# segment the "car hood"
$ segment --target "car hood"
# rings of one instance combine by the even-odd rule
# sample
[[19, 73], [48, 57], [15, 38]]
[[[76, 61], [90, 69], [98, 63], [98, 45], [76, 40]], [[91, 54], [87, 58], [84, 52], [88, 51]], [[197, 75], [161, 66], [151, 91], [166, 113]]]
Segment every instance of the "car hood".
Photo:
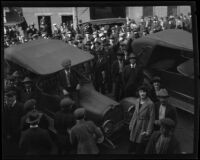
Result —
[[5, 53], [4, 58], [13, 62], [29, 70], [34, 73], [42, 75], [50, 74], [58, 71], [62, 69], [61, 62], [65, 59], [71, 59], [72, 63], [72, 67], [79, 64], [90, 60], [93, 59], [93, 55], [87, 52], [81, 50], [72, 46], [71, 46], [60, 40], [40, 39], [37, 40], [31, 41], [27, 43], [21, 44], [7, 48], [5, 49]]
[[95, 121], [99, 121], [103, 118], [105, 114], [112, 106], [116, 106], [120, 104], [119, 103], [106, 96], [105, 96], [98, 92], [94, 90], [91, 84], [85, 84], [85, 85], [81, 87], [80, 94], [80, 102], [81, 106], [85, 108], [86, 110], [87, 117], [94, 120]]

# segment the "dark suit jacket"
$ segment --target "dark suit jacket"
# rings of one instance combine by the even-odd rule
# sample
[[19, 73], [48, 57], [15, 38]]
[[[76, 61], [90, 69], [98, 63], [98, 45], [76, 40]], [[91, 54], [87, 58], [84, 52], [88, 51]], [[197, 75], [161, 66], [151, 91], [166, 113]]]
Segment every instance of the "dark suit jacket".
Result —
[[5, 125], [5, 130], [7, 134], [12, 134], [10, 135], [17, 134], [20, 132], [20, 120], [24, 113], [23, 108], [23, 104], [19, 102], [16, 102], [14, 106], [12, 108], [7, 106], [4, 106], [4, 122], [3, 122]]
[[[69, 91], [67, 86], [67, 82], [65, 70], [62, 70], [59, 74], [59, 87], [62, 91], [62, 89], [67, 89], [65, 90]], [[72, 91], [75, 91], [76, 87], [79, 82], [78, 77], [76, 73], [72, 68], [70, 71], [70, 79], [71, 87]]]
[[[136, 68], [134, 69], [132, 69], [130, 65], [125, 66], [125, 67], [122, 73], [123, 84], [124, 88], [125, 96], [131, 96], [135, 95], [136, 89], [140, 86], [138, 85], [142, 84], [143, 80], [142, 68], [136, 64]], [[131, 95], [126, 95], [129, 93]]]
[[[28, 112], [28, 113], [24, 115], [21, 119], [20, 123], [20, 127], [21, 131], [27, 130], [29, 128], [29, 124], [27, 122], [26, 124], [26, 119], [27, 119], [30, 112]], [[43, 113], [42, 117], [41, 118], [39, 123], [39, 127], [43, 128], [44, 129], [48, 129], [49, 125], [49, 122], [45, 114]]]
[[[161, 132], [159, 131], [157, 131], [152, 134], [150, 139], [147, 145], [145, 152], [145, 154], [156, 154], [156, 144], [161, 134]], [[172, 136], [167, 149], [166, 153], [163, 154], [180, 154], [180, 147], [178, 142], [176, 138], [177, 137]]]
[[19, 143], [19, 147], [24, 151], [26, 155], [49, 155], [52, 150], [53, 143], [48, 132], [45, 130], [39, 127], [35, 128], [30, 128], [23, 132], [22, 131], [21, 138]]
[[63, 111], [60, 111], [56, 112], [54, 121], [54, 125], [55, 129], [59, 132], [57, 133], [64, 134], [65, 134], [67, 130], [67, 129], [71, 129], [72, 126], [73, 128], [74, 124], [75, 126], [76, 120], [73, 114], [69, 112]]
[[38, 100], [38, 93], [36, 89], [33, 88], [35, 87], [32, 87], [31, 92], [28, 94], [24, 88], [22, 90], [21, 88], [20, 95], [20, 101], [24, 103], [28, 100], [33, 98], [37, 100]]
[[[118, 60], [115, 60], [112, 65], [111, 71], [112, 75], [113, 81], [117, 82], [118, 81], [122, 81], [122, 77], [120, 78], [119, 68], [119, 64]], [[125, 62], [123, 60], [122, 62], [124, 66], [123, 67], [125, 66]]]
[[[177, 123], [177, 115], [176, 108], [175, 108], [169, 104], [168, 104], [166, 108], [165, 114], [165, 118], [169, 118], [173, 120], [175, 123], [176, 125]], [[155, 105], [155, 120], [158, 120], [159, 118], [159, 114], [160, 104], [161, 106], [160, 102], [157, 102]]]

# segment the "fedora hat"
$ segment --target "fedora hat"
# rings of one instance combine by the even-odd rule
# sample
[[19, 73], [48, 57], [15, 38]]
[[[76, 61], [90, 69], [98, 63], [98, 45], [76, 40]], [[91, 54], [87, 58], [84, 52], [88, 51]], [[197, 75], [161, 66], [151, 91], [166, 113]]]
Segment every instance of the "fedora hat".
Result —
[[168, 92], [165, 88], [161, 89], [157, 92], [157, 97], [160, 98], [168, 98], [169, 97]]
[[16, 71], [11, 75], [14, 77], [21, 77], [20, 73], [18, 72], [20, 71]]
[[25, 77], [23, 81], [21, 82], [24, 83], [29, 83], [33, 81], [28, 77]]
[[28, 115], [27, 120], [26, 118], [26, 123], [31, 124], [38, 122], [39, 122], [39, 121], [41, 118], [43, 114], [35, 110], [33, 111], [31, 111]]
[[139, 86], [137, 90], [140, 91], [141, 90], [146, 92], [150, 91], [149, 90], [147, 86], [143, 84], [144, 85]]
[[135, 54], [132, 53], [129, 55], [129, 59], [136, 59], [137, 58]]
[[66, 59], [64, 60], [63, 60], [61, 64], [63, 68], [64, 67], [70, 65], [71, 65], [71, 60], [70, 59]]

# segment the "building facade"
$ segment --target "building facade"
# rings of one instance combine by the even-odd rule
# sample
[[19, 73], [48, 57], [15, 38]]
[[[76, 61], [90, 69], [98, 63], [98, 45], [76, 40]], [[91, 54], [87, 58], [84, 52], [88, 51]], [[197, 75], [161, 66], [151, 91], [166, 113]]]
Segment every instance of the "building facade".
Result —
[[137, 22], [139, 21], [142, 16], [152, 16], [156, 15], [159, 17], [163, 17], [171, 15], [178, 15], [182, 12], [185, 16], [186, 15], [190, 12], [191, 14], [191, 11], [190, 6], [144, 6], [138, 7], [139, 6], [135, 7], [61, 7], [57, 8], [49, 7], [48, 8], [42, 7], [33, 8], [27, 7], [22, 8], [22, 11], [25, 18], [28, 24], [34, 23], [37, 29], [38, 27], [39, 29], [40, 20], [42, 16], [45, 16], [51, 25], [55, 23], [59, 25], [63, 22], [68, 23], [72, 22], [75, 29], [77, 25], [77, 24], [82, 22], [86, 22], [90, 20], [96, 19], [107, 18], [115, 18], [119, 17], [123, 18], [128, 17], [131, 19], [133, 19]]

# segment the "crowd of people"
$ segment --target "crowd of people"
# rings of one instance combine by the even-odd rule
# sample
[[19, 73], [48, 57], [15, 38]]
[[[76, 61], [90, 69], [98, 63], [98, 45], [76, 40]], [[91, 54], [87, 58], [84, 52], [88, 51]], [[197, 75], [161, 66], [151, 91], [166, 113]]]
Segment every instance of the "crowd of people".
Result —
[[[105, 25], [95, 26], [96, 25], [78, 26], [76, 31], [72, 26], [63, 24], [59, 27], [54, 23], [53, 35], [49, 35], [46, 24], [41, 21], [41, 31], [38, 31], [32, 23], [25, 31], [24, 26], [19, 26], [21, 32], [16, 31], [15, 27], [4, 29], [5, 39], [7, 37], [6, 48], [20, 40], [22, 44], [31, 39], [37, 39], [40, 35], [44, 38], [53, 38], [64, 41], [68, 44], [91, 53], [95, 58], [91, 61], [83, 64], [84, 71], [93, 84], [95, 89], [103, 94], [112, 93], [116, 101], [120, 101], [124, 97], [139, 97], [129, 126], [130, 134], [130, 142], [129, 153], [144, 154], [167, 154], [180, 153], [178, 142], [173, 134], [177, 124], [177, 120], [176, 109], [169, 105], [168, 100], [169, 95], [167, 91], [161, 84], [161, 77], [155, 76], [150, 86], [144, 83], [143, 69], [137, 61], [137, 57], [132, 51], [131, 44], [135, 39], [167, 29], [183, 29], [192, 32], [191, 21], [191, 16], [189, 13], [188, 17], [181, 15], [177, 17], [170, 16], [166, 18], [158, 18], [157, 16], [144, 18], [142, 17], [140, 23], [136, 24], [134, 20], [127, 19], [127, 24], [109, 26]], [[77, 154], [99, 154], [98, 144], [103, 142], [104, 136], [100, 128], [95, 125], [94, 122], [85, 120], [85, 109], [77, 107], [78, 98], [76, 93], [80, 90], [80, 84], [75, 74], [71, 68], [71, 60], [67, 59], [62, 62], [63, 71], [60, 75], [59, 89], [61, 90], [64, 96], [60, 101], [60, 110], [56, 113], [54, 121], [54, 127], [57, 134], [53, 139], [48, 131], [49, 125], [48, 116], [41, 111], [38, 103], [39, 99], [38, 91], [32, 79], [27, 75], [22, 75], [19, 70], [6, 76], [5, 83], [5, 104], [3, 110], [4, 126], [5, 130], [4, 135], [7, 140], [19, 144], [19, 148], [27, 155], [55, 154], [54, 146], [57, 146], [59, 154], [69, 154], [74, 147]]]

